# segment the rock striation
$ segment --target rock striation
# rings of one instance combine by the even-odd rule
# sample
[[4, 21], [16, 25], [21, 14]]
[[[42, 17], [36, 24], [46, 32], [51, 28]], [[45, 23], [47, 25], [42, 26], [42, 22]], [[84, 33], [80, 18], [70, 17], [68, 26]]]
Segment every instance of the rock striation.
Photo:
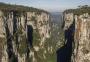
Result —
[[[47, 54], [46, 53], [46, 49], [44, 52], [44, 47], [45, 47], [44, 43], [48, 41], [45, 40], [48, 38], [50, 38], [50, 30], [49, 19], [50, 21], [49, 13], [45, 12], [46, 11], [41, 11], [33, 9], [33, 12], [28, 10], [29, 11], [24, 11], [26, 10], [21, 8], [22, 10], [23, 11], [16, 10], [19, 8], [15, 9], [12, 8], [12, 9], [7, 8], [7, 9], [4, 8], [3, 10], [1, 6], [0, 10], [1, 8], [0, 13], [0, 62], [31, 62], [29, 61], [34, 62], [41, 62], [39, 61], [43, 62], [40, 60], [44, 60], [41, 58], [46, 58], [44, 54], [43, 53]], [[38, 52], [42, 50], [43, 49], [42, 53]], [[41, 57], [39, 56], [41, 53]]]
[[[71, 57], [69, 62], [90, 62], [90, 47], [89, 49], [90, 41], [90, 14], [88, 12], [80, 14], [78, 12], [79, 15], [76, 14], [72, 12], [66, 13], [64, 11], [64, 31], [67, 32], [68, 32], [68, 36], [66, 36], [66, 44], [69, 42], [69, 45], [70, 43], [69, 41], [70, 41], [72, 42], [71, 45], [73, 46], [69, 46], [73, 48], [71, 50], [70, 57]], [[70, 40], [68, 41], [68, 39], [70, 39], [73, 38], [73, 40]], [[72, 29], [73, 28], [72, 30], [71, 28], [72, 24], [73, 25]], [[69, 33], [69, 29], [71, 29], [70, 31]], [[71, 37], [69, 36], [72, 35]]]

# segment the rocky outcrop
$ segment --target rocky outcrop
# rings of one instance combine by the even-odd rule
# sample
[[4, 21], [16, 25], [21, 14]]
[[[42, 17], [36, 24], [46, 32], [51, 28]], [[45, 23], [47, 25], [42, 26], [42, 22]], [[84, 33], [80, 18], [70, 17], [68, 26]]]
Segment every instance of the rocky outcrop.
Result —
[[[49, 14], [45, 12], [38, 13], [38, 12], [21, 11], [21, 12], [17, 10], [3, 10], [5, 11], [0, 10], [0, 51], [1, 49], [0, 54], [0, 62], [28, 62], [32, 61], [33, 62], [38, 62], [39, 58], [38, 60], [39, 57], [37, 53], [37, 51], [43, 50], [41, 49], [44, 48], [44, 43], [47, 37], [48, 38], [50, 37], [49, 30], [50, 30], [49, 21], [50, 17], [49, 19]], [[42, 54], [43, 56], [43, 53]]]
[[[43, 62], [48, 59], [46, 58], [46, 54], [48, 54], [48, 52], [46, 51], [45, 47], [46, 47], [45, 44], [46, 42], [48, 42], [48, 41], [46, 41], [46, 39], [50, 38], [50, 25], [49, 25], [50, 17], [49, 17], [49, 14], [43, 12], [41, 14], [38, 14], [34, 12], [27, 12], [27, 14], [28, 16], [27, 16], [27, 25], [28, 25], [28, 27], [32, 27], [31, 30], [33, 29], [32, 33], [33, 32], [32, 37], [31, 34], [27, 36], [30, 36], [31, 38], [33, 38], [31, 41], [32, 41], [32, 45], [30, 50], [32, 51], [30, 53], [29, 55], [30, 55], [30, 57], [32, 62], [42, 62], [43, 61]], [[29, 30], [28, 30], [29, 31]], [[30, 40], [30, 39], [29, 40]], [[40, 53], [41, 52], [41, 53]]]
[[[90, 28], [89, 30], [90, 20], [89, 22], [90, 18], [90, 17], [88, 13], [78, 16], [75, 16], [76, 23], [75, 21], [76, 24], [75, 29], [76, 29], [75, 34], [75, 42], [76, 40], [75, 47], [75, 51], [74, 49], [75, 57], [75, 62], [90, 62], [90, 53], [89, 44], [90, 46], [89, 42], [90, 44], [89, 39], [90, 39], [89, 36], [90, 30], [89, 32]], [[77, 23], [77, 21], [78, 21], [78, 22]]]
[[[68, 34], [67, 38], [69, 39], [69, 38], [73, 38], [73, 40], [70, 40], [72, 43], [70, 47], [72, 47], [71, 54], [70, 52], [71, 56], [70, 55], [71, 58], [69, 62], [90, 62], [90, 50], [89, 46], [90, 44], [90, 40], [89, 42], [90, 38], [89, 39], [90, 35], [89, 33], [90, 33], [89, 29], [90, 31], [89, 27], [90, 29], [89, 24], [90, 26], [90, 15], [88, 13], [84, 13], [80, 15], [76, 15], [72, 13], [64, 13], [64, 23], [65, 21], [64, 30], [69, 33]], [[71, 26], [74, 25], [73, 28], [75, 29], [71, 29], [72, 31], [73, 32], [68, 32], [69, 28], [70, 30], [70, 26]], [[68, 42], [66, 38], [67, 43], [66, 41], [66, 45]], [[70, 37], [70, 33], [72, 36]]]

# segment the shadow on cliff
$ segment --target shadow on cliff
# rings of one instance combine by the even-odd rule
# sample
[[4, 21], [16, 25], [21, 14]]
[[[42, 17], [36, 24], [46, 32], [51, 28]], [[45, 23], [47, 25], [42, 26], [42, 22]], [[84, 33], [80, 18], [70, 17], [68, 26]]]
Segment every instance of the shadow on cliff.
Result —
[[33, 47], [32, 42], [33, 44], [33, 27], [31, 25], [27, 25], [27, 33], [29, 46], [31, 49]]
[[75, 26], [75, 22], [73, 22], [73, 24], [67, 29], [69, 30], [65, 30], [65, 38], [66, 44], [64, 46], [57, 50], [57, 62], [71, 62], [71, 57], [73, 49], [73, 45], [72, 45], [74, 40], [74, 36]]
[[26, 62], [30, 62], [29, 58], [30, 59], [29, 57], [30, 49], [31, 48], [33, 48], [33, 27], [31, 25], [27, 25], [27, 40], [28, 46], [27, 53]]
[[[6, 41], [7, 46], [7, 50], [8, 58], [9, 59], [8, 62], [18, 62], [18, 59], [13, 50], [13, 42], [12, 44], [13, 40], [13, 37], [11, 33], [9, 28], [8, 23], [5, 22], [9, 21], [7, 20], [8, 18], [8, 16], [6, 20], [4, 20], [5, 25], [6, 24], [5, 27], [6, 33], [6, 37], [7, 43]], [[15, 16], [13, 20], [16, 21], [16, 20]], [[14, 31], [13, 33], [15, 33]]]

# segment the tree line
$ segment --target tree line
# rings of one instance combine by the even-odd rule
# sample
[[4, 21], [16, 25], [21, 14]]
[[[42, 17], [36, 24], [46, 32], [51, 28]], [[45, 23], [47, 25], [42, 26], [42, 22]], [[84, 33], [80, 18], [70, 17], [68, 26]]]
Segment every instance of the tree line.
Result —
[[48, 13], [48, 12], [41, 9], [39, 9], [31, 7], [20, 5], [13, 5], [15, 4], [11, 5], [13, 4], [8, 4], [0, 2], [0, 10], [4, 10], [8, 11], [15, 10], [22, 12], [22, 11], [29, 12], [38, 12], [36, 13], [43, 12]]
[[74, 9], [69, 9], [64, 11], [64, 13], [74, 13], [76, 15], [80, 15], [84, 13], [86, 13], [90, 14], [90, 6], [86, 5], [82, 6], [78, 6], [78, 8]]

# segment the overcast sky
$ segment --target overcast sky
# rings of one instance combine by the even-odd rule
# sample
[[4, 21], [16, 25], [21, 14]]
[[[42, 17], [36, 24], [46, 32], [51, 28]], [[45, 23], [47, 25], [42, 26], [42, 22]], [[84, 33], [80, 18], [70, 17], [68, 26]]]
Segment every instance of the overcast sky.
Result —
[[75, 8], [80, 5], [90, 5], [90, 0], [0, 0], [0, 2], [3, 2], [11, 4], [15, 4], [28, 6], [32, 7], [39, 8], [49, 11], [62, 11], [69, 8]]

